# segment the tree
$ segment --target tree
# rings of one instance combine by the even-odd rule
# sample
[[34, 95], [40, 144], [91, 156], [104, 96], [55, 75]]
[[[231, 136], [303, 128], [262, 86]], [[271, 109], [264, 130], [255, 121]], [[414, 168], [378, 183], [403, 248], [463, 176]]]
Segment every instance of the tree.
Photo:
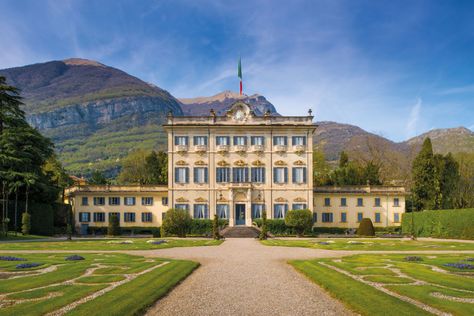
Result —
[[435, 209], [439, 207], [439, 202], [438, 198], [440, 190], [437, 172], [435, 165], [431, 141], [430, 138], [426, 138], [419, 153], [414, 160], [412, 167], [413, 189], [413, 200], [414, 205], [417, 210], [426, 209]]
[[122, 160], [121, 172], [118, 177], [118, 182], [126, 184], [144, 184], [147, 178], [147, 174], [146, 161], [147, 153], [144, 149], [139, 149], [132, 152]]
[[344, 151], [343, 150], [340, 154], [339, 164], [339, 168], [343, 168], [347, 166], [349, 162], [349, 158], [346, 152]]
[[93, 171], [89, 180], [90, 185], [91, 184], [98, 185], [103, 185], [108, 184], [108, 181], [104, 174], [100, 171], [98, 170], [94, 170], [96, 171]]
[[22, 215], [22, 233], [23, 235], [27, 235], [30, 233], [31, 225], [31, 216], [29, 213], [25, 212]]
[[325, 156], [323, 151], [313, 151], [313, 181], [316, 186], [327, 185], [330, 180], [330, 167], [326, 160]]
[[163, 237], [171, 235], [176, 235], [179, 237], [186, 237], [186, 232], [190, 229], [192, 222], [192, 218], [187, 210], [179, 209], [171, 209], [167, 211], [161, 227], [161, 233]]
[[437, 199], [440, 201], [440, 208], [445, 209], [450, 209], [455, 207], [454, 201], [456, 192], [459, 190], [460, 177], [459, 170], [459, 165], [450, 152], [445, 156], [438, 154], [434, 155], [434, 159], [435, 165], [437, 172], [440, 188]]
[[24, 121], [25, 115], [23, 111], [20, 107], [22, 104], [18, 89], [14, 87], [7, 84], [5, 76], [0, 76], [0, 135], [3, 134], [4, 128], [17, 125], [19, 121], [20, 122]]
[[107, 234], [111, 236], [118, 236], [122, 233], [121, 232], [119, 217], [117, 214], [111, 214], [109, 218], [109, 223], [107, 231]]
[[289, 210], [285, 217], [285, 224], [290, 227], [294, 228], [296, 232], [298, 237], [302, 237], [305, 231], [311, 229], [312, 225], [312, 214], [310, 210]]
[[262, 221], [261, 230], [259, 235], [259, 239], [262, 240], [266, 240], [268, 236], [267, 227], [267, 215], [266, 210], [263, 210], [262, 215]]
[[363, 218], [359, 225], [359, 227], [357, 230], [357, 235], [362, 236], [375, 236], [375, 229], [372, 222], [370, 218]]
[[457, 153], [454, 157], [458, 164], [459, 176], [459, 181], [457, 186], [457, 190], [454, 192], [453, 203], [453, 208], [474, 208], [474, 153]]
[[363, 173], [361, 178], [372, 185], [378, 185], [382, 184], [382, 182], [380, 178], [380, 174], [381, 166], [372, 161], [369, 161], [365, 166], [362, 171]]
[[218, 240], [219, 240], [223, 237], [220, 235], [219, 228], [219, 222], [217, 214], [215, 214], [214, 217], [212, 224], [212, 229], [213, 239]]
[[167, 184], [168, 166], [168, 161], [167, 154], [162, 151], [156, 152], [151, 150], [151, 153], [145, 157], [145, 184]]

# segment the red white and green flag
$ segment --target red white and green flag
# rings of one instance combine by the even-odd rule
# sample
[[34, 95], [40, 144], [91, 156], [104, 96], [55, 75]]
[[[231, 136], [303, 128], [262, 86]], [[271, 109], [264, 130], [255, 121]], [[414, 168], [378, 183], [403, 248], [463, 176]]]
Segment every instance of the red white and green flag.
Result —
[[242, 75], [241, 62], [241, 58], [239, 58], [238, 67], [238, 76], [240, 79], [240, 95], [242, 95], [243, 88], [242, 79]]

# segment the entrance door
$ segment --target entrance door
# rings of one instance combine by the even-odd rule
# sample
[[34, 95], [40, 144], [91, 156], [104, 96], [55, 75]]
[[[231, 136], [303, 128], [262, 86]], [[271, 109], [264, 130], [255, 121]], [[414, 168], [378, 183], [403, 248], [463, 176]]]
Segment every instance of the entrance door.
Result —
[[89, 226], [88, 224], [81, 224], [80, 229], [80, 234], [82, 235], [86, 235], [88, 234], [88, 230]]
[[238, 225], [245, 225], [245, 211], [246, 205], [244, 204], [235, 204], [235, 224]]

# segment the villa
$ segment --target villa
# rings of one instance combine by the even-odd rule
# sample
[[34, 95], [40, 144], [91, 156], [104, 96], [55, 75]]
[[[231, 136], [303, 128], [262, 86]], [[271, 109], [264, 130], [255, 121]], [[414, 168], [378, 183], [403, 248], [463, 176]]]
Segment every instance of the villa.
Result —
[[252, 226], [254, 219], [261, 218], [264, 209], [269, 219], [284, 219], [287, 211], [293, 209], [309, 209], [313, 214], [313, 220], [316, 226], [354, 228], [365, 217], [371, 218], [375, 227], [399, 226], [405, 209], [405, 191], [403, 187], [380, 186], [329, 187], [313, 187], [313, 135], [316, 128], [311, 111], [305, 116], [279, 116], [266, 113], [262, 116], [255, 115], [249, 106], [242, 102], [237, 102], [221, 117], [211, 110], [209, 116], [168, 116], [164, 126], [168, 139], [168, 186], [102, 186], [76, 185], [66, 190], [66, 196], [73, 209], [77, 226], [84, 232], [89, 227], [107, 226], [110, 214], [117, 213], [122, 227], [159, 227], [169, 207], [188, 210], [194, 219], [211, 219], [216, 215], [229, 221], [229, 226]]

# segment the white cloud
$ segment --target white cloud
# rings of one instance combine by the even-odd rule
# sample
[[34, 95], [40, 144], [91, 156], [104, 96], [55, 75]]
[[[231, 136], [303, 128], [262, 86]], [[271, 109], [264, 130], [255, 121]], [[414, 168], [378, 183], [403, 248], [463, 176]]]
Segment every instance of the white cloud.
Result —
[[420, 116], [421, 112], [422, 102], [421, 98], [418, 98], [416, 103], [412, 106], [407, 122], [405, 131], [407, 137], [411, 137], [416, 136], [418, 129], [419, 131]]
[[440, 95], [451, 95], [456, 94], [473, 93], [474, 91], [474, 84], [470, 84], [472, 85], [458, 86], [460, 87], [454, 87], [442, 90], [437, 93]]

